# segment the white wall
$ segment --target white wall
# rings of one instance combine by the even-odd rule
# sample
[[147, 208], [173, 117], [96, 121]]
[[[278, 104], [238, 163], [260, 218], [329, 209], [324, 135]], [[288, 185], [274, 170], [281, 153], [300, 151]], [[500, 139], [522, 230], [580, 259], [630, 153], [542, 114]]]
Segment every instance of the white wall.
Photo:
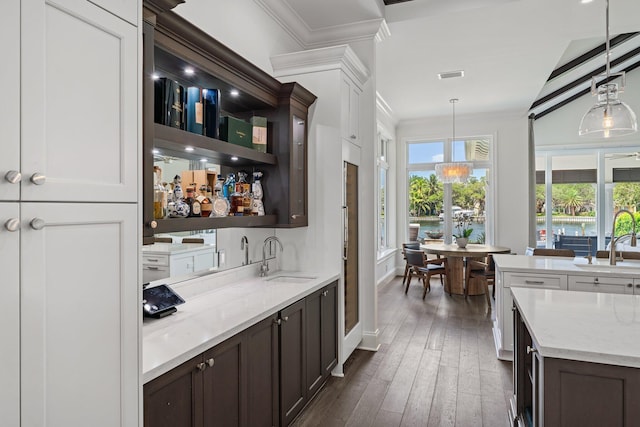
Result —
[[[527, 156], [528, 138], [528, 126], [526, 112], [484, 115], [456, 116], [456, 136], [493, 135], [495, 151], [494, 175], [493, 184], [495, 188], [495, 231], [492, 244], [509, 247], [514, 252], [523, 253], [527, 245], [528, 225], [528, 160]], [[398, 239], [404, 241], [408, 238], [408, 213], [406, 140], [446, 138], [451, 138], [451, 117], [444, 116], [436, 118], [403, 122], [398, 124], [397, 131], [397, 200], [398, 211], [397, 232]], [[403, 265], [399, 255], [396, 259], [398, 266]]]

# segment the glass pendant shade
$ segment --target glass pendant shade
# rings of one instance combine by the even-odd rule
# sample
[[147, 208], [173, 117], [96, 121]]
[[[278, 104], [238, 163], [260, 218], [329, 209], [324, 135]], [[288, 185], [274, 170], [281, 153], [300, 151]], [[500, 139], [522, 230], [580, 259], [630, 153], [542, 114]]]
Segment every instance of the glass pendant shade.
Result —
[[454, 162], [452, 163], [444, 163], [436, 164], [435, 169], [437, 178], [444, 183], [465, 183], [473, 171], [473, 164], [461, 162]]
[[628, 105], [618, 99], [618, 85], [614, 83], [602, 84], [598, 89], [598, 101], [583, 117], [580, 124], [579, 133], [580, 136], [597, 138], [607, 138], [621, 136], [631, 134], [637, 131], [637, 120], [635, 114]]

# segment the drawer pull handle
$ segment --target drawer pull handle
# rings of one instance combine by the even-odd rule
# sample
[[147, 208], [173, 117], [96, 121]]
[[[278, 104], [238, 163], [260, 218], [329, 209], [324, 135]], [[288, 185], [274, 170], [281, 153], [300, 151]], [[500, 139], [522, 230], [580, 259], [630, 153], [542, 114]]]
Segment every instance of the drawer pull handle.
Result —
[[527, 354], [533, 353], [537, 353], [538, 351], [538, 350], [530, 346], [527, 346], [526, 350]]
[[206, 368], [206, 364], [204, 363], [198, 363], [196, 366], [196, 368], [200, 371], [204, 371]]
[[12, 169], [5, 174], [5, 180], [11, 184], [15, 184], [21, 181], [21, 173]]
[[154, 262], [158, 262], [158, 259], [155, 259], [147, 258], [147, 261]]
[[214, 358], [209, 358], [211, 359], [207, 359], [206, 362], [209, 367], [213, 367], [215, 362]]
[[149, 270], [159, 270], [159, 268], [154, 266], [147, 266], [146, 268]]
[[30, 178], [31, 182], [36, 185], [42, 185], [44, 184], [46, 180], [46, 176], [44, 174], [38, 173], [34, 173]]
[[525, 283], [528, 284], [544, 284], [544, 281], [532, 280], [525, 280]]
[[20, 223], [19, 219], [15, 218], [11, 218], [5, 222], [5, 229], [10, 232], [14, 232], [18, 230], [20, 225]]

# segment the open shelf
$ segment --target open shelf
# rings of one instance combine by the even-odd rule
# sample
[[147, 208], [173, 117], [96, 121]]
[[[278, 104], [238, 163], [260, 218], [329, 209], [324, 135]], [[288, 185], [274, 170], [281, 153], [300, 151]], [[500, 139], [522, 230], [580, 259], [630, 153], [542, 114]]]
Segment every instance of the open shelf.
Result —
[[217, 217], [210, 217], [174, 218], [157, 220], [157, 226], [154, 231], [156, 233], [163, 233], [184, 231], [199, 230], [214, 229], [236, 227], [263, 227], [276, 226], [277, 215], [266, 215], [264, 216], [239, 216]]
[[[160, 151], [160, 154], [198, 161], [205, 157], [209, 162], [234, 167], [240, 166], [273, 165], [277, 164], [277, 157], [269, 153], [264, 153], [245, 147], [164, 125], [154, 123], [154, 148]], [[192, 147], [193, 151], [186, 151], [184, 147]], [[231, 160], [234, 155], [238, 160]]]

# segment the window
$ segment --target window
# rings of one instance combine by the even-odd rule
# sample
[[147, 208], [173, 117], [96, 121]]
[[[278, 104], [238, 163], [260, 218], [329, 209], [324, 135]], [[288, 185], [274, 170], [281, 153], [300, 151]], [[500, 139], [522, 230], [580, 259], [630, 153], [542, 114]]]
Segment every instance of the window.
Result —
[[[490, 243], [490, 213], [492, 209], [491, 203], [492, 197], [489, 189], [492, 161], [492, 137], [474, 137], [461, 139], [442, 141], [408, 141], [407, 151], [408, 177], [408, 211], [410, 224], [419, 224], [418, 239], [446, 239], [456, 232], [454, 225], [455, 219], [463, 216], [471, 220], [472, 234], [470, 238], [472, 242]], [[473, 164], [473, 172], [466, 183], [443, 184], [436, 175], [435, 166], [439, 163], [451, 161], [465, 161]], [[451, 210], [453, 221], [451, 225], [444, 223], [444, 213], [447, 209]]]
[[[626, 209], [636, 213], [640, 206], [640, 167], [637, 163], [637, 155], [619, 147], [606, 149], [586, 149], [580, 150], [538, 151], [536, 158], [536, 215], [537, 247], [573, 248], [579, 256], [587, 255], [590, 246], [592, 255], [598, 249], [605, 249], [611, 238], [612, 220], [615, 213], [621, 209]], [[626, 220], [617, 221], [615, 236], [629, 232], [624, 228]]]
[[390, 140], [378, 134], [379, 146], [379, 153], [377, 165], [378, 171], [378, 210], [377, 215], [378, 221], [378, 252], [382, 253], [389, 247], [388, 234], [388, 178], [389, 172], [388, 153]]

